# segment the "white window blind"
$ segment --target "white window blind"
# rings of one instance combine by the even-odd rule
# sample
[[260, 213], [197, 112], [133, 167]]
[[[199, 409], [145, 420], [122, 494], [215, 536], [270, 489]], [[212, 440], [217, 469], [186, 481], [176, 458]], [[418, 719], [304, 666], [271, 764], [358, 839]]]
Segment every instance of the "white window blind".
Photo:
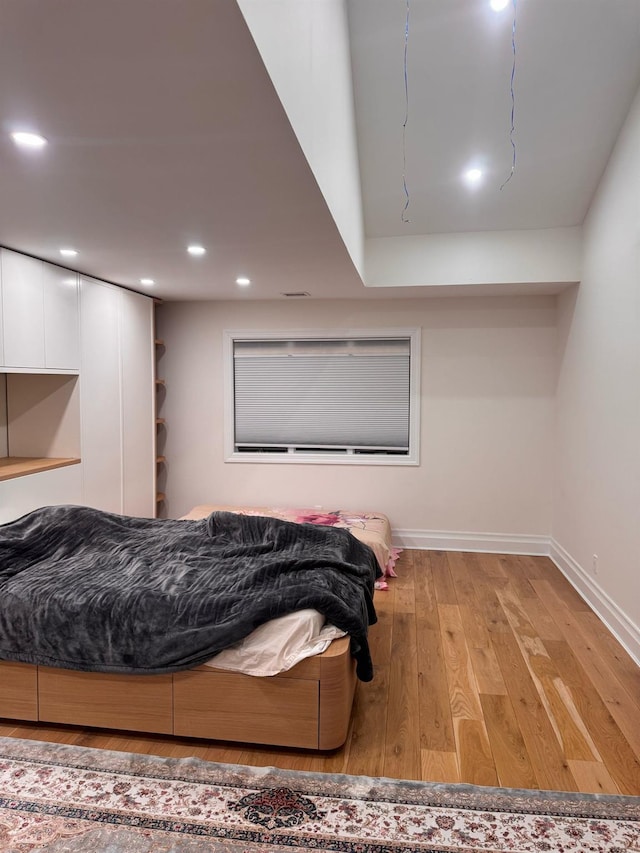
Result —
[[410, 416], [410, 338], [358, 338], [351, 340], [332, 339], [278, 340], [237, 340], [233, 342], [234, 414], [234, 448], [236, 452], [313, 452], [374, 453], [406, 455], [409, 450]]

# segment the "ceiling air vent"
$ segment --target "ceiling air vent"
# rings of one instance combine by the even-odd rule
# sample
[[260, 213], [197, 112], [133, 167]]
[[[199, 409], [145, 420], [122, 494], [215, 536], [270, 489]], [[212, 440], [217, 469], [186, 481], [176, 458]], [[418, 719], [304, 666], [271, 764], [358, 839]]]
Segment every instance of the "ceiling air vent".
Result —
[[285, 292], [281, 293], [282, 296], [290, 298], [295, 298], [308, 297], [311, 295], [307, 292], [303, 291], [296, 292]]

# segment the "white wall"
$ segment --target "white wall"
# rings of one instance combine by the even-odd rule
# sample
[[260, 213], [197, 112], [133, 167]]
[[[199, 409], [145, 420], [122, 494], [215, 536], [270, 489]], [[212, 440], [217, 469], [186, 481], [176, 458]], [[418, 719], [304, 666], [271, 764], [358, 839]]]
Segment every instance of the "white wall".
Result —
[[[366, 301], [166, 303], [159, 310], [159, 332], [165, 340], [167, 493], [169, 516], [179, 516], [198, 503], [239, 503], [253, 505], [321, 505], [383, 510], [396, 529], [548, 535], [551, 528], [551, 472], [556, 374], [556, 310], [554, 297], [461, 298], [453, 299]], [[222, 330], [228, 329], [372, 328], [422, 326], [422, 417], [421, 466], [405, 467], [225, 463], [223, 455], [223, 417]]]
[[[557, 405], [556, 485], [553, 536], [579, 587], [602, 605], [598, 609], [630, 647], [640, 652], [640, 393], [640, 92], [623, 128], [584, 225], [583, 279], [577, 293], [560, 296], [560, 366]], [[598, 573], [594, 573], [593, 554], [598, 556]]]
[[319, 2], [301, 2], [297, 0], [237, 0], [240, 8], [294, 131], [326, 201], [355, 267], [362, 275], [364, 232], [354, 110], [348, 24], [345, 0], [323, 0]]
[[549, 229], [421, 235], [367, 239], [366, 244], [365, 282], [368, 287], [387, 286], [448, 286], [525, 283], [577, 283], [581, 276], [581, 227]]

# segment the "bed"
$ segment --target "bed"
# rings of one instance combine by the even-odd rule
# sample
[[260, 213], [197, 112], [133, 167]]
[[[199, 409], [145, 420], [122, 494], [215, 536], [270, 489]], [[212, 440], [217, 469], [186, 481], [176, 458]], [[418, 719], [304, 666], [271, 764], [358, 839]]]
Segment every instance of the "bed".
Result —
[[[212, 665], [210, 660], [197, 662], [188, 668], [169, 666], [155, 675], [112, 671], [95, 672], [50, 665], [46, 662], [4, 658], [0, 665], [0, 716], [11, 719], [34, 720], [193, 737], [327, 750], [340, 746], [346, 739], [356, 681], [356, 665], [351, 653], [352, 639], [348, 636], [334, 640], [325, 651], [299, 661], [291, 668], [272, 677], [258, 677]], [[360, 536], [373, 536], [374, 518], [388, 524], [382, 515], [340, 512], [276, 510], [264, 508], [220, 508], [204, 506], [195, 508], [183, 521], [198, 523], [209, 517], [242, 516], [245, 524], [271, 517], [275, 524], [292, 525], [282, 516], [292, 512], [304, 523], [300, 529], [308, 529], [311, 513], [321, 528], [358, 525]], [[393, 571], [393, 555], [387, 533], [376, 555], [387, 571]]]

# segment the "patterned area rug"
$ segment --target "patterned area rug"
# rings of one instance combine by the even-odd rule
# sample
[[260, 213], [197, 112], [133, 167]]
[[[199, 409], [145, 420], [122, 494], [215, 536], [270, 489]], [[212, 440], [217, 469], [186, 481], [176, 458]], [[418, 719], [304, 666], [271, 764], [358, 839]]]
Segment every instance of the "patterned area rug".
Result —
[[203, 853], [279, 853], [305, 853], [320, 850], [335, 853], [427, 853], [435, 851], [486, 853], [534, 851], [616, 853], [640, 850], [640, 798], [533, 792], [304, 773], [208, 763], [195, 759], [166, 759], [51, 744], [0, 738], [0, 848], [4, 853], [102, 851], [106, 853]]

